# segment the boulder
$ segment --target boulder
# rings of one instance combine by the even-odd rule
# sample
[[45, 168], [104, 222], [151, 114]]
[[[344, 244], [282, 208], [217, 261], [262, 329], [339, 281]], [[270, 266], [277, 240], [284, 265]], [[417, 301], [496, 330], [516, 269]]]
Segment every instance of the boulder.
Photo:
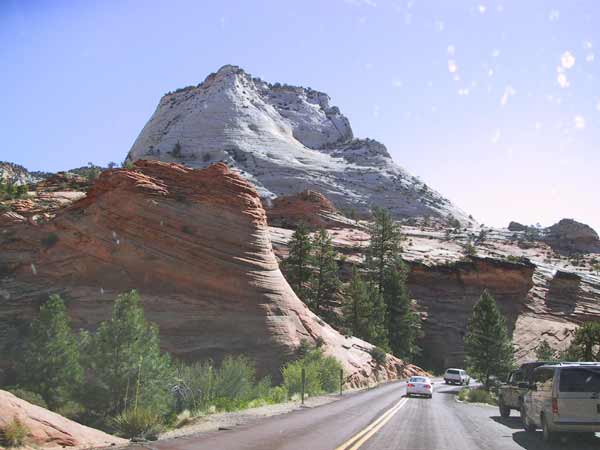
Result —
[[571, 219], [563, 219], [550, 227], [546, 228], [545, 241], [554, 248], [558, 250], [564, 250], [572, 252], [600, 252], [600, 242], [598, 234], [589, 226]]
[[508, 230], [511, 231], [518, 232], [522, 231], [526, 231], [528, 228], [527, 226], [517, 222], [513, 221], [511, 221], [508, 226]]

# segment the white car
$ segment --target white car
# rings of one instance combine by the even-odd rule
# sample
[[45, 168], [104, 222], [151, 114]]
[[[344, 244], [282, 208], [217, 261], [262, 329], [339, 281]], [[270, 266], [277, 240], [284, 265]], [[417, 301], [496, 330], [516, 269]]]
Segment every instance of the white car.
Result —
[[452, 384], [469, 385], [471, 379], [470, 378], [465, 371], [461, 369], [450, 368], [445, 371], [444, 378], [445, 384]]
[[432, 399], [433, 389], [433, 383], [430, 378], [426, 377], [418, 376], [414, 376], [409, 379], [407, 385], [407, 397], [413, 395], [418, 395], [425, 396]]

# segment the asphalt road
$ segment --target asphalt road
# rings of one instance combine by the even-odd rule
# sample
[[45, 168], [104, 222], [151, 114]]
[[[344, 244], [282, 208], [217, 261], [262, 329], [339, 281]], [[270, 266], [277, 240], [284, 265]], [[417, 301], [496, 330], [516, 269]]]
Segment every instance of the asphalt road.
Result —
[[405, 398], [405, 383], [396, 382], [371, 390], [349, 395], [338, 401], [314, 408], [307, 408], [284, 415], [272, 417], [230, 430], [204, 433], [150, 443], [143, 447], [164, 450], [319, 450], [493, 450], [513, 450], [564, 449], [583, 450], [600, 448], [600, 438], [582, 439], [572, 437], [565, 442], [548, 445], [543, 443], [540, 432], [529, 434], [524, 431], [517, 413], [513, 412], [510, 418], [504, 419], [499, 416], [497, 409], [489, 406], [460, 403], [455, 400], [455, 395], [460, 388], [436, 383], [433, 399]]

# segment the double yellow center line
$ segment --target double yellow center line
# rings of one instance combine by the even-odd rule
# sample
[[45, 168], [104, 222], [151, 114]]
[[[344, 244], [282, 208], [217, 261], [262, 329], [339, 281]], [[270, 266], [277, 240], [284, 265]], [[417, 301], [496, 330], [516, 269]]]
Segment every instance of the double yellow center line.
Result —
[[391, 408], [361, 431], [356, 434], [346, 442], [336, 448], [335, 450], [357, 450], [372, 436], [378, 431], [398, 412], [398, 410], [404, 406], [409, 399], [404, 398], [399, 401]]

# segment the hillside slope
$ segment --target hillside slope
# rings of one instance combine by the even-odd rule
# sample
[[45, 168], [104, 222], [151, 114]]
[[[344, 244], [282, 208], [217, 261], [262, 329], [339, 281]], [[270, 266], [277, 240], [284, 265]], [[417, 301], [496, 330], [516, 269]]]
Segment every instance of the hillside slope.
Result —
[[255, 184], [264, 199], [312, 189], [324, 194], [339, 208], [366, 213], [374, 206], [387, 207], [397, 218], [431, 216], [444, 220], [454, 217], [464, 223], [473, 222], [466, 214], [438, 193], [394, 163], [384, 145], [372, 139], [355, 139], [348, 119], [334, 106], [330, 106], [330, 98], [324, 93], [307, 88], [267, 83], [248, 74], [238, 67], [228, 65], [207, 77], [204, 82], [165, 95], [130, 150], [127, 160], [148, 159], [179, 162], [191, 167], [203, 167], [217, 161], [222, 161], [235, 168]]

